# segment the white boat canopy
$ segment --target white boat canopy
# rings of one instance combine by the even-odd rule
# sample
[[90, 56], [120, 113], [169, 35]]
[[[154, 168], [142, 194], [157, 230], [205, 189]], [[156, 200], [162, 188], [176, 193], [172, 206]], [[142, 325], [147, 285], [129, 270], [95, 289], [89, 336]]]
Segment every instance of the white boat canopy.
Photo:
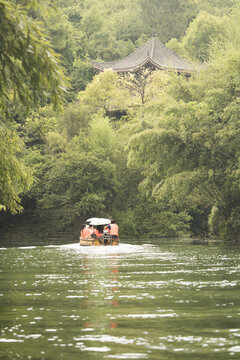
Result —
[[102, 218], [91, 218], [87, 220], [86, 219], [86, 223], [87, 223], [94, 226], [101, 225], [106, 225], [111, 223], [111, 220], [110, 219]]

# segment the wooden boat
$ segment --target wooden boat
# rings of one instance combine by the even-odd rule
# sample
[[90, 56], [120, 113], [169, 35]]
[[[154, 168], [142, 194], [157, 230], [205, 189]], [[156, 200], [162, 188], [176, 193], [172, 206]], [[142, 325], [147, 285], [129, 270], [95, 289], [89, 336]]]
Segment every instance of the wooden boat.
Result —
[[119, 245], [119, 239], [113, 239], [111, 235], [107, 236], [102, 236], [101, 238], [89, 239], [85, 239], [80, 237], [80, 245], [85, 246], [98, 246], [115, 245]]
[[[119, 245], [119, 238], [115, 237], [110, 234], [106, 232], [103, 232], [103, 235], [100, 237], [93, 237], [89, 236], [86, 238], [80, 236], [80, 245], [83, 246], [112, 246]], [[86, 221], [86, 225], [87, 224], [94, 227], [101, 226], [105, 226], [111, 223], [111, 219], [97, 218], [91, 218]]]

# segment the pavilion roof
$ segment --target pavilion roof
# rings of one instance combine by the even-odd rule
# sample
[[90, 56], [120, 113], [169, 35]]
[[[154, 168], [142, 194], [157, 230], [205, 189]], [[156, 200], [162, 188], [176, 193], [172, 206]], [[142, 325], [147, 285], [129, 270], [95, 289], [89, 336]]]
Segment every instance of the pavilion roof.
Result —
[[142, 46], [129, 55], [119, 60], [111, 62], [92, 62], [93, 67], [100, 71], [111, 69], [116, 72], [131, 72], [136, 71], [140, 68], [150, 66], [158, 69], [167, 70], [174, 70], [179, 72], [188, 73], [193, 72], [195, 68], [194, 65], [179, 56], [174, 52], [166, 47], [163, 43], [154, 36]]

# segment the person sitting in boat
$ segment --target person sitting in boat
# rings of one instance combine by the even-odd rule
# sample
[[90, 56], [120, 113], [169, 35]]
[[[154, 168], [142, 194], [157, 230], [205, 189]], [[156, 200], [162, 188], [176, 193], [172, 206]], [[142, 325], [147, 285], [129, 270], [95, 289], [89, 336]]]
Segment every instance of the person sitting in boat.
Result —
[[103, 225], [98, 225], [96, 229], [96, 234], [97, 238], [98, 238], [102, 237], [103, 233]]
[[83, 224], [82, 227], [81, 234], [81, 238], [86, 239], [90, 237], [91, 233], [89, 226], [85, 224]]
[[110, 225], [106, 225], [104, 228], [104, 232], [103, 230], [104, 234], [109, 234], [110, 232]]
[[117, 225], [115, 220], [111, 220], [111, 224], [108, 226], [110, 227], [109, 232], [112, 236], [113, 239], [118, 239], [118, 225]]
[[91, 238], [96, 238], [97, 236], [97, 229], [92, 226], [91, 227], [90, 229], [91, 233]]

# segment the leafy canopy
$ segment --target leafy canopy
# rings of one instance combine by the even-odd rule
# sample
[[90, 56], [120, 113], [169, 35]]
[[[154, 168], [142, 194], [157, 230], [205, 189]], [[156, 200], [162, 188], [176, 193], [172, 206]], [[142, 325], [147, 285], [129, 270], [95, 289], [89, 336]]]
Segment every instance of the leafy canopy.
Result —
[[[7, 110], [8, 104], [12, 102], [16, 103], [18, 102], [27, 109], [33, 104], [37, 105], [41, 101], [50, 101], [57, 109], [62, 104], [67, 82], [60, 65], [58, 57], [51, 47], [50, 43], [47, 38], [47, 32], [37, 18], [46, 14], [45, 6], [46, 2], [43, 0], [27, 0], [21, 1], [7, 0], [0, 0], [0, 111], [1, 115], [0, 124], [0, 210], [4, 210], [8, 209], [10, 212], [15, 213], [22, 210], [20, 203], [20, 194], [28, 189], [33, 180], [31, 173], [22, 163], [23, 144], [16, 132], [9, 129], [13, 127], [10, 123], [10, 117]], [[49, 1], [46, 4], [51, 5]]]
[[18, 97], [23, 105], [28, 108], [31, 103], [37, 103], [43, 99], [51, 101], [56, 108], [59, 107], [63, 100], [67, 82], [60, 65], [58, 56], [53, 50], [47, 37], [47, 32], [39, 21], [30, 17], [30, 12], [34, 13], [37, 10], [43, 13], [42, 0], [26, 0], [22, 2], [11, 0], [0, 0], [0, 45], [1, 49], [0, 54], [0, 111], [5, 112], [7, 105], [7, 100]]

